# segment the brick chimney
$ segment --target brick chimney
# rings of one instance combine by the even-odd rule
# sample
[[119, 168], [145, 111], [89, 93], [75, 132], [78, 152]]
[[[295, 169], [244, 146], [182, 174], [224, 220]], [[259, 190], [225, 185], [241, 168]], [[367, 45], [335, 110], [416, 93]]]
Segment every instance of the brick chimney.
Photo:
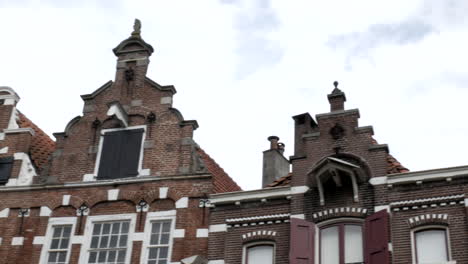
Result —
[[263, 152], [263, 171], [262, 186], [263, 188], [274, 181], [282, 177], [287, 175], [289, 172], [289, 161], [283, 156], [285, 145], [279, 142], [279, 137], [275, 136], [271, 136], [267, 138], [270, 142], [270, 149]]
[[340, 84], [336, 81], [333, 83], [335, 88], [334, 89], [331, 94], [328, 94], [328, 98], [330, 105], [330, 110], [331, 112], [344, 110], [344, 102], [346, 101], [346, 97], [344, 92], [343, 92], [338, 88], [338, 84]]

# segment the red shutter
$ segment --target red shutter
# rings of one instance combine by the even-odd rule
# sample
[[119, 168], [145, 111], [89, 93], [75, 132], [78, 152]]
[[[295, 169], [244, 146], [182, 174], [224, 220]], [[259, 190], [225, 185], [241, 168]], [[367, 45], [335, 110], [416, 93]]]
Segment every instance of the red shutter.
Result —
[[290, 264], [314, 264], [314, 241], [315, 227], [314, 223], [310, 222], [300, 219], [295, 218], [291, 218], [290, 243]]
[[367, 217], [365, 223], [365, 264], [390, 264], [388, 245], [389, 241], [389, 234], [388, 230], [389, 220], [389, 214], [385, 209]]

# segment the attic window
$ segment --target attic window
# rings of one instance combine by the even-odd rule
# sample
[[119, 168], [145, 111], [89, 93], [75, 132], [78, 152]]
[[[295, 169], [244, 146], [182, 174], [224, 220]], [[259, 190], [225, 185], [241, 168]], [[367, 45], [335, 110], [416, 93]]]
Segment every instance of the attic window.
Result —
[[13, 157], [4, 157], [0, 158], [0, 184], [6, 184], [10, 178], [13, 165], [14, 159]]
[[141, 129], [113, 129], [104, 133], [102, 137], [102, 147], [101, 147], [97, 179], [115, 179], [133, 177], [137, 176], [139, 172], [142, 149], [142, 144], [144, 129], [140, 128]]

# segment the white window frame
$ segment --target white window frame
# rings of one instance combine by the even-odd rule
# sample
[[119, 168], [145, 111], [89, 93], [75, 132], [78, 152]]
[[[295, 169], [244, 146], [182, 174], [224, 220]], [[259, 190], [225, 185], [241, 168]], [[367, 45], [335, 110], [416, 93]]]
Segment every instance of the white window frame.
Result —
[[439, 225], [426, 225], [418, 227], [417, 227], [411, 230], [411, 242], [412, 258], [412, 262], [413, 264], [417, 264], [416, 258], [417, 260], [416, 254], [417, 254], [415, 246], [416, 244], [416, 240], [415, 233], [421, 231], [435, 229], [444, 230], [446, 235], [447, 251], [448, 261], [444, 262], [440, 262], [438, 263], [434, 262], [433, 264], [453, 264], [457, 262], [453, 261], [452, 260], [451, 252], [450, 237], [449, 229], [447, 226]]
[[[315, 251], [314, 257], [315, 261], [314, 263], [320, 263], [320, 232], [321, 228], [328, 225], [344, 223], [342, 224], [353, 223], [359, 223], [362, 227], [362, 232], [364, 245], [363, 246], [363, 250], [365, 250], [364, 246], [365, 244], [365, 232], [364, 228], [365, 224], [365, 220], [361, 218], [347, 217], [343, 217], [341, 218], [337, 218], [324, 221], [316, 224], [315, 227], [315, 243], [314, 247]], [[365, 255], [362, 256], [365, 258]], [[365, 254], [365, 252], [362, 253]]]
[[111, 222], [126, 221], [130, 221], [129, 231], [128, 236], [127, 245], [127, 249], [125, 263], [130, 263], [132, 252], [132, 248], [134, 239], [136, 218], [136, 212], [131, 214], [126, 214], [104, 215], [88, 216], [84, 232], [84, 237], [82, 246], [80, 254], [79, 263], [88, 263], [90, 246], [91, 245], [92, 233], [94, 227], [94, 223], [99, 222]]
[[258, 246], [265, 245], [269, 245], [273, 246], [273, 264], [276, 263], [276, 244], [274, 241], [268, 240], [263, 240], [259, 239], [261, 240], [257, 240], [250, 242], [249, 242], [243, 245], [242, 262], [242, 264], [246, 264], [247, 262], [247, 258], [248, 248]]
[[[140, 148], [140, 153], [138, 165], [138, 175], [135, 177], [148, 176], [149, 176], [149, 169], [143, 169], [142, 167], [143, 163], [144, 145], [146, 137], [146, 133], [147, 127], [146, 125], [141, 125], [137, 126], [133, 126], [129, 127], [121, 128], [101, 129], [100, 133], [98, 149], [96, 157], [95, 165], [93, 175], [92, 173], [93, 178], [92, 181], [97, 181], [97, 177], [99, 169], [102, 151], [104, 140], [104, 134], [110, 132], [126, 130], [143, 129], [142, 142]], [[86, 174], [85, 177], [83, 178], [86, 178]]]
[[72, 226], [71, 231], [70, 239], [67, 251], [66, 263], [68, 263], [71, 255], [72, 243], [75, 232], [77, 217], [50, 217], [48, 223], [47, 229], [46, 231], [45, 242], [42, 246], [40, 261], [39, 263], [43, 264], [47, 263], [48, 259], [48, 255], [52, 240], [53, 234], [53, 230], [54, 226], [59, 226], [70, 225]]
[[173, 243], [176, 221], [176, 210], [167, 210], [169, 211], [148, 212], [146, 216], [142, 249], [140, 259], [140, 263], [145, 264], [148, 262], [149, 250], [151, 248], [150, 243], [152, 225], [151, 223], [156, 221], [165, 220], [171, 220], [171, 225], [169, 241], [168, 260], [168, 264], [172, 263], [172, 255]]

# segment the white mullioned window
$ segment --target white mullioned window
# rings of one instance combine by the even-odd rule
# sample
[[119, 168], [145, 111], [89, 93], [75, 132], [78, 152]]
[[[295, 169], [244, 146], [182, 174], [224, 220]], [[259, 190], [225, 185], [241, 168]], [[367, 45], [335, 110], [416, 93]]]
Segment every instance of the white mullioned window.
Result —
[[173, 234], [175, 228], [176, 210], [171, 210], [169, 211], [149, 212], [147, 216], [144, 233], [143, 251], [141, 257], [141, 263], [150, 264], [168, 264], [171, 262]]
[[71, 247], [71, 241], [75, 231], [76, 217], [54, 217], [49, 219], [48, 227], [46, 232], [45, 241], [42, 248], [41, 257], [40, 263], [55, 264], [64, 264], [68, 263], [70, 257]]
[[100, 264], [125, 264], [130, 263], [130, 259], [132, 250], [132, 239], [135, 227], [136, 214], [120, 214], [118, 215], [109, 215], [89, 216], [87, 222], [84, 235], [85, 237], [79, 263]]

